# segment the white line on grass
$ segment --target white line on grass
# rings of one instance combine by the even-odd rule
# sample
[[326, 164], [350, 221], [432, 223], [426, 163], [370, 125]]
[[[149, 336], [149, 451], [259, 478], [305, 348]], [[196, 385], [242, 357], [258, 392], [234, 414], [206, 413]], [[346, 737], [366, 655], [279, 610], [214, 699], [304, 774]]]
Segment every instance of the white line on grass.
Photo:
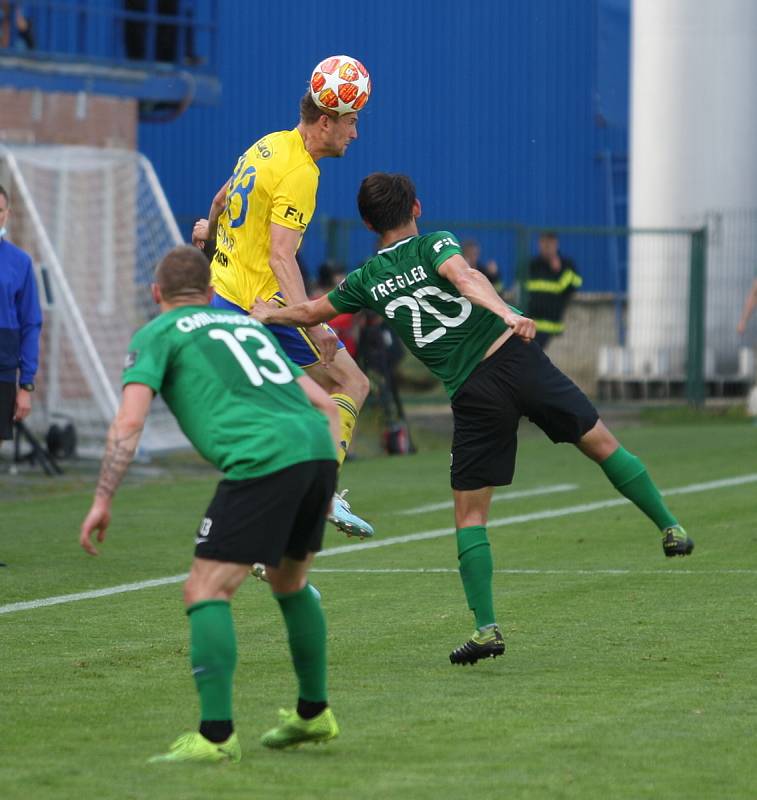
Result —
[[[487, 524], [488, 529], [496, 528], [546, 519], [550, 519], [595, 511], [630, 504], [629, 499], [617, 498], [534, 512], [491, 520]], [[455, 533], [455, 527], [447, 527], [413, 534], [367, 541], [360, 544], [340, 546], [323, 551], [320, 555], [337, 555], [399, 544], [444, 537]], [[662, 494], [668, 496], [701, 492], [748, 484], [757, 482], [757, 473], [748, 475], [693, 484], [662, 491]]]
[[[728, 569], [702, 570], [680, 569], [652, 569], [648, 570], [630, 569], [571, 569], [514, 568], [510, 569], [495, 569], [493, 573], [511, 575], [563, 575], [567, 576], [616, 575], [623, 576], [636, 575], [757, 575], [757, 569]], [[330, 574], [458, 574], [459, 570], [454, 568], [317, 568], [311, 568], [310, 573]]]
[[178, 583], [187, 579], [188, 573], [183, 574], [119, 585], [100, 589], [21, 602], [0, 606], [0, 614], [8, 613], [73, 602], [81, 600], [91, 599], [129, 592], [138, 591], [144, 589]]
[[[14, 603], [0, 606], [0, 614], [4, 614], [73, 602], [178, 583], [188, 577], [187, 573], [126, 584], [95, 590]], [[487, 527], [491, 529], [510, 525], [583, 513], [619, 506], [630, 502], [623, 497], [609, 500], [600, 501], [490, 520]], [[443, 537], [454, 534], [456, 528], [442, 528], [418, 533], [370, 541], [359, 544], [325, 549], [318, 554], [320, 558], [405, 543]], [[662, 494], [667, 496], [702, 492], [743, 485], [757, 482], [757, 473], [741, 476], [688, 485], [663, 491]], [[551, 574], [542, 569], [533, 574]]]
[[[556, 493], [573, 491], [579, 488], [577, 484], [558, 484], [553, 486], [537, 487], [533, 489], [525, 490], [517, 490], [494, 494], [492, 498], [492, 503], [497, 502], [546, 495]], [[440, 502], [416, 507], [395, 512], [397, 515], [413, 515], [440, 510], [454, 508], [454, 500], [448, 500]]]

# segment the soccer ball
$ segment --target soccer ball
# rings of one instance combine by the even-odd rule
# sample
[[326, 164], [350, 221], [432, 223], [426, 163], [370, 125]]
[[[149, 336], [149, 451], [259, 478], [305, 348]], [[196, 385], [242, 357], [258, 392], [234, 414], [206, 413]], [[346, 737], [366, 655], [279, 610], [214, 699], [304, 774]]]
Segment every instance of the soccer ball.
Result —
[[369, 73], [360, 61], [346, 55], [331, 56], [320, 62], [312, 73], [309, 86], [312, 98], [318, 107], [327, 111], [333, 111], [340, 115], [359, 111], [367, 104], [371, 91], [371, 83]]

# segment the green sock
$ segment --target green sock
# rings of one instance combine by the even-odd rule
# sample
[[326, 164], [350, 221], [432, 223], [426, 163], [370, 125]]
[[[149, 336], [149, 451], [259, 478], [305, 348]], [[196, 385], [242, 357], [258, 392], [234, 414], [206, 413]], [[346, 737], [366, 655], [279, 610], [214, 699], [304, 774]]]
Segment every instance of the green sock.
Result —
[[668, 509], [659, 491], [649, 475], [643, 462], [637, 457], [626, 450], [621, 446], [600, 465], [608, 478], [616, 489], [633, 503], [655, 523], [660, 530], [679, 524], [677, 520]]
[[460, 574], [469, 608], [474, 612], [476, 626], [480, 628], [495, 623], [492, 589], [493, 563], [490, 546], [485, 526], [473, 526], [458, 529], [456, 533]]
[[274, 594], [282, 610], [287, 629], [290, 649], [294, 667], [299, 683], [299, 698], [310, 702], [327, 702], [326, 622], [319, 599], [308, 584], [299, 591], [291, 594]]
[[194, 604], [187, 609], [191, 633], [191, 657], [192, 671], [200, 697], [201, 720], [232, 720], [232, 685], [237, 656], [236, 641], [230, 604], [223, 600], [206, 600]]

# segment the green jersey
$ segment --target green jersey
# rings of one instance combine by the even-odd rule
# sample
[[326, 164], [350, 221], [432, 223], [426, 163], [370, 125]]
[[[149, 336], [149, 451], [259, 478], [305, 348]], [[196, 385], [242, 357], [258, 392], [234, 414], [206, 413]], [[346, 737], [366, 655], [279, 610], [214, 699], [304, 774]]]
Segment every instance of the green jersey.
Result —
[[122, 382], [143, 384], [160, 393], [187, 437], [200, 454], [231, 479], [245, 479], [269, 474], [299, 462], [336, 459], [335, 448], [326, 417], [312, 405], [296, 380], [304, 372], [288, 359], [273, 336], [259, 322], [237, 312], [202, 306], [182, 306], [162, 314], [134, 334], [127, 357]]
[[370, 308], [386, 319], [411, 352], [442, 382], [451, 398], [482, 358], [489, 346], [508, 329], [505, 323], [494, 313], [473, 304], [459, 293], [453, 284], [437, 273], [438, 267], [455, 254], [461, 254], [459, 243], [452, 233], [442, 231], [426, 235], [409, 237], [381, 250], [360, 268], [350, 274], [328, 297], [333, 306], [340, 312], [355, 312], [363, 308]]

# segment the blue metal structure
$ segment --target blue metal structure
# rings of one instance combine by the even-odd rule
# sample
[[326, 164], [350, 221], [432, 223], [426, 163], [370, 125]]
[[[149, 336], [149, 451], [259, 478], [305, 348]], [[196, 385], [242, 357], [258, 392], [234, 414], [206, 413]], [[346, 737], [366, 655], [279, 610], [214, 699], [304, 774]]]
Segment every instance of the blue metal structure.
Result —
[[[444, 0], [385, 0], [381, 3], [336, 6], [302, 0], [284, 4], [226, 0], [218, 6], [222, 43], [217, 64], [224, 91], [220, 107], [210, 112], [193, 108], [177, 121], [165, 126], [141, 126], [140, 147], [154, 162], [185, 233], [194, 217], [206, 214], [212, 195], [229, 175], [239, 153], [266, 132], [295, 126], [298, 103], [311, 69], [320, 58], [336, 52], [358, 56], [372, 73], [374, 93], [360, 120], [360, 137], [342, 161], [322, 160], [317, 216], [355, 218], [355, 194], [361, 177], [374, 170], [405, 171], [414, 178], [428, 219], [517, 220], [533, 225], [608, 224], [612, 205], [616, 224], [625, 224], [608, 175], [604, 152], [612, 159], [626, 155], [627, 131], [629, 0]], [[584, 268], [586, 289], [615, 289], [616, 281], [607, 260], [607, 242], [598, 243], [593, 253], [583, 238], [572, 253]], [[479, 231], [485, 257], [496, 257], [507, 280], [512, 278], [515, 266], [495, 235]], [[305, 239], [304, 256], [312, 271], [324, 256], [324, 227], [314, 224]], [[366, 253], [350, 252], [351, 266]]]
[[[0, 35], [0, 65], [3, 85], [21, 89], [70, 92], [83, 91], [160, 103], [212, 105], [218, 101], [220, 86], [216, 74], [218, 0], [173, 0], [167, 5], [161, 0], [139, 0], [135, 3], [128, 0], [10, 0], [11, 17], [18, 8], [31, 27], [31, 40], [22, 36], [13, 21], [4, 25]], [[128, 52], [126, 31], [129, 25], [141, 51], [138, 56]]]
[[[19, 67], [14, 49], [0, 50], [0, 61], [12, 85], [104, 92], [179, 103], [191, 91], [194, 104], [176, 122], [140, 126], [140, 147], [154, 163], [185, 234], [195, 217], [206, 213], [212, 195], [230, 173], [238, 155], [263, 133], [296, 125], [298, 101], [314, 64], [326, 55], [345, 52], [359, 57], [371, 71], [375, 91], [360, 120], [360, 137], [343, 160], [322, 160], [317, 218], [305, 239], [304, 256], [312, 271], [325, 253], [326, 217], [354, 218], [356, 189], [362, 176], [374, 170], [405, 171], [415, 179], [427, 219], [514, 220], [533, 226], [624, 224], [627, 135], [629, 0], [423, 0], [333, 5], [302, 0], [281, 4], [244, 0], [180, 0], [180, 14], [158, 14], [162, 0], [139, 0], [145, 7], [136, 17], [128, 0], [25, 0], [22, 4], [38, 31], [37, 51], [23, 54]], [[623, 288], [623, 254], [618, 246], [585, 238], [564, 244], [584, 270], [586, 290]], [[158, 25], [172, 24], [182, 32], [191, 22], [204, 63], [186, 64], [182, 34], [174, 64], [158, 63], [151, 55]], [[483, 257], [496, 257], [507, 283], [515, 272], [510, 241], [487, 227], [470, 230], [483, 244]], [[124, 26], [137, 18], [147, 24], [147, 57], [143, 62], [126, 59]], [[349, 253], [350, 267], [363, 256], [371, 241], [365, 237]], [[197, 105], [211, 103], [218, 78], [223, 88], [221, 103], [207, 109]], [[67, 64], [86, 58], [88, 71], [64, 70]]]

